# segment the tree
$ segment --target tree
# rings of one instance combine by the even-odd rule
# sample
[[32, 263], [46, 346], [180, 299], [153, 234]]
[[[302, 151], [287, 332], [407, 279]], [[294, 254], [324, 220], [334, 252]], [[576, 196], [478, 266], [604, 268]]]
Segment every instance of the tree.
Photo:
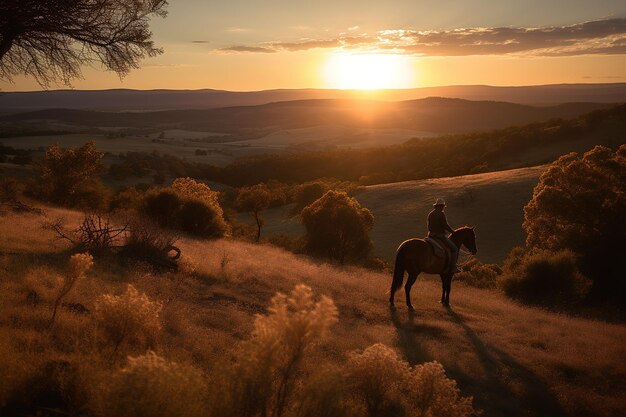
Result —
[[626, 251], [626, 145], [621, 145], [616, 152], [604, 146], [597, 146], [581, 157], [575, 153], [562, 156], [542, 175], [531, 200], [524, 209], [525, 219], [523, 226], [527, 234], [526, 244], [531, 249], [543, 249], [553, 251], [570, 250], [579, 257], [581, 271], [594, 281], [590, 295], [598, 300], [626, 301], [626, 285], [622, 257]]
[[102, 159], [103, 153], [98, 151], [94, 142], [89, 142], [78, 148], [61, 149], [58, 143], [47, 148], [44, 158], [39, 167], [41, 179], [41, 185], [43, 197], [54, 203], [70, 206], [83, 206], [93, 208], [99, 208], [103, 203], [107, 192], [98, 175], [103, 171]]
[[301, 215], [302, 221], [306, 229], [306, 250], [314, 255], [323, 256], [337, 261], [342, 264], [347, 261], [359, 261], [369, 258], [373, 246], [369, 234], [373, 226], [374, 218], [369, 210], [361, 206], [357, 200], [347, 195], [347, 193], [330, 190], [320, 198], [302, 210]]
[[261, 215], [261, 212], [269, 207], [271, 198], [270, 192], [268, 188], [265, 184], [258, 184], [250, 187], [243, 187], [239, 189], [235, 204], [239, 209], [250, 212], [253, 214], [257, 227], [256, 241], [259, 241], [261, 233], [261, 229], [264, 224], [264, 220]]
[[1, 0], [0, 5], [0, 79], [11, 80], [14, 75], [23, 74], [33, 76], [44, 88], [54, 81], [61, 81], [69, 85], [71, 80], [81, 76], [80, 68], [83, 64], [98, 62], [105, 68], [122, 76], [138, 66], [139, 60], [162, 53], [162, 49], [155, 47], [149, 27], [149, 19], [153, 16], [166, 17], [167, 0]]

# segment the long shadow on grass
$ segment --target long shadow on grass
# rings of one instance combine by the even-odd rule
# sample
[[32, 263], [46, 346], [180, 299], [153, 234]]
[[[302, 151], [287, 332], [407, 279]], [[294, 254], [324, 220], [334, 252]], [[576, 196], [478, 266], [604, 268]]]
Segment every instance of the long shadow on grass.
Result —
[[[486, 379], [481, 381], [466, 374], [460, 369], [450, 370], [461, 387], [464, 394], [472, 394], [475, 399], [475, 406], [485, 411], [485, 415], [490, 416], [498, 415], [509, 416], [522, 414], [526, 416], [546, 416], [555, 417], [564, 416], [565, 412], [561, 407], [544, 380], [503, 351], [494, 348], [490, 349], [495, 353], [495, 357], [477, 335], [452, 308], [448, 307], [447, 311], [453, 322], [462, 328], [473, 347], [486, 373]], [[513, 381], [520, 388], [517, 393], [512, 391], [506, 381]]]
[[[390, 315], [397, 332], [399, 341], [399, 348], [408, 362], [413, 365], [433, 360], [423, 347], [422, 349], [417, 335], [424, 334], [433, 336], [442, 335], [442, 330], [437, 327], [416, 323], [416, 313], [411, 311], [404, 313], [400, 313], [394, 308], [390, 308]], [[407, 314], [407, 320], [402, 320], [401, 315]]]

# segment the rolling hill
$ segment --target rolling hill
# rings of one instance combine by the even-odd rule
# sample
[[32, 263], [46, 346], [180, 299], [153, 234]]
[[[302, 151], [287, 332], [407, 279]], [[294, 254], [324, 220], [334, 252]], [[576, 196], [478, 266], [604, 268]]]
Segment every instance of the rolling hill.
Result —
[[186, 109], [201, 109], [234, 106], [250, 106], [282, 101], [321, 99], [340, 99], [373, 98], [388, 101], [412, 100], [430, 97], [443, 97], [473, 100], [493, 100], [524, 104], [545, 105], [552, 105], [569, 102], [588, 102], [611, 103], [626, 102], [626, 83], [608, 83], [606, 84], [564, 84], [529, 86], [497, 86], [475, 85], [430, 87], [400, 90], [384, 90], [373, 92], [313, 89], [275, 90], [241, 92], [205, 89], [201, 90], [136, 90], [124, 89], [102, 90], [61, 90], [22, 92], [5, 92], [0, 95], [0, 114], [54, 108], [112, 111], [144, 111]]
[[[447, 213], [450, 224], [454, 227], [466, 225], [476, 225], [479, 250], [477, 257], [484, 262], [501, 263], [512, 248], [523, 244], [525, 238], [521, 226], [523, 219], [523, 208], [529, 201], [541, 173], [545, 170], [545, 165], [499, 172], [435, 179], [402, 182], [369, 186], [356, 194], [355, 198], [365, 207], [371, 210], [375, 220], [371, 235], [374, 245], [376, 255], [393, 262], [396, 248], [403, 241], [412, 237], [421, 237], [427, 235], [426, 218], [436, 198], [443, 197], [448, 203]], [[304, 230], [297, 218], [289, 218], [290, 207], [267, 210], [264, 234], [285, 233], [292, 235], [304, 234]], [[247, 217], [242, 216], [240, 221], [249, 221]]]
[[611, 104], [591, 103], [571, 103], [554, 106], [538, 107], [502, 102], [473, 101], [443, 98], [427, 98], [418, 100], [395, 102], [387, 102], [368, 100], [307, 100], [279, 102], [255, 106], [228, 107], [203, 110], [187, 110], [144, 112], [102, 112], [66, 109], [51, 109], [1, 116], [0, 122], [16, 122], [48, 120], [79, 126], [99, 127], [172, 128], [187, 129], [208, 132], [235, 133], [258, 132], [257, 138], [276, 130], [302, 128], [324, 125], [348, 126], [357, 128], [402, 129], [441, 133], [462, 133], [495, 129], [558, 118], [572, 118], [595, 110], [609, 108]]

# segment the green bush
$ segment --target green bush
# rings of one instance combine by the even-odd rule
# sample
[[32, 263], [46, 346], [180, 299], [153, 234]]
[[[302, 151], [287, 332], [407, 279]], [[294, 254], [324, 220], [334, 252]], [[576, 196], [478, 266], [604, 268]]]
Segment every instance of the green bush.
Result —
[[163, 227], [170, 227], [175, 228], [177, 224], [178, 215], [182, 202], [180, 197], [175, 191], [165, 188], [167, 189], [155, 190], [148, 193], [144, 199], [143, 210], [149, 217]]
[[583, 300], [591, 285], [590, 281], [579, 272], [575, 255], [569, 251], [550, 252], [537, 250], [526, 253], [517, 249], [512, 251], [505, 263], [503, 273], [498, 279], [498, 286], [502, 288], [507, 295], [525, 302], [550, 306], [570, 306]]
[[226, 224], [214, 207], [198, 199], [184, 200], [178, 213], [178, 219], [181, 230], [204, 237], [220, 237], [224, 235], [227, 229]]
[[209, 187], [190, 178], [179, 178], [169, 187], [151, 191], [146, 194], [141, 205], [142, 211], [152, 220], [156, 222], [161, 226], [180, 230], [203, 237], [222, 237], [230, 230], [224, 218], [224, 213], [218, 201], [218, 192], [211, 191]]
[[302, 210], [301, 217], [306, 230], [306, 241], [305, 250], [310, 254], [327, 258], [337, 261], [342, 264], [346, 262], [363, 262], [371, 258], [373, 245], [369, 233], [373, 226], [374, 220], [373, 216], [367, 208], [362, 207], [356, 199], [348, 196], [346, 192], [339, 192], [330, 190], [320, 198]]
[[595, 301], [604, 304], [609, 301], [618, 306], [626, 306], [626, 283], [622, 258], [626, 248], [624, 233], [626, 226], [626, 146], [622, 144], [616, 151], [603, 146], [597, 146], [583, 155], [572, 153], [563, 156], [556, 161], [543, 173], [531, 199], [524, 209], [525, 218], [523, 226], [527, 234], [526, 246], [532, 249], [556, 251], [566, 249], [572, 251], [577, 257], [577, 263], [583, 273], [594, 281], [589, 297]]

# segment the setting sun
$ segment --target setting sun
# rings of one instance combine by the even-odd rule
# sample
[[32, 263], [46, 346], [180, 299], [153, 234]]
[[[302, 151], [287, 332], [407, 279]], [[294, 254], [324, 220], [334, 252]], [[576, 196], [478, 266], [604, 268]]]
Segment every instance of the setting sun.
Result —
[[414, 86], [414, 73], [411, 67], [411, 62], [409, 58], [403, 56], [387, 54], [334, 54], [329, 57], [324, 69], [325, 82], [328, 88], [369, 90], [380, 89], [409, 88]]

